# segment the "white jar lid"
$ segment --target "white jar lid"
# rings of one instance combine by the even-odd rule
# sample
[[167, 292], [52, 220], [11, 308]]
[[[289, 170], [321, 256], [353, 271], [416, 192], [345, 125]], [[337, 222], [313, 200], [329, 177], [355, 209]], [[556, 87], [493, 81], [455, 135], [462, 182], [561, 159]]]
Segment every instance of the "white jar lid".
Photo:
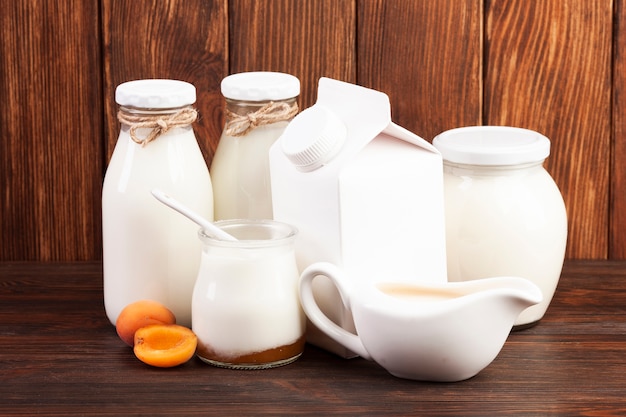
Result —
[[235, 100], [256, 101], [283, 100], [297, 97], [300, 93], [300, 82], [298, 78], [292, 75], [283, 73], [262, 71], [258, 72], [247, 72], [234, 74], [224, 78], [221, 83], [221, 91], [224, 97]]
[[119, 105], [139, 108], [156, 109], [161, 109], [181, 107], [193, 104], [196, 100], [196, 90], [195, 86], [187, 82], [177, 80], [163, 79], [143, 79], [122, 83], [116, 88], [115, 99]]
[[513, 165], [543, 161], [550, 155], [550, 142], [548, 138], [537, 132], [527, 129], [505, 126], [472, 126], [453, 129], [444, 132], [433, 138], [433, 144], [439, 151], [445, 161], [462, 164], [495, 166], [502, 165]]
[[346, 139], [347, 129], [344, 123], [330, 110], [320, 105], [315, 105], [304, 110], [294, 118], [286, 128], [280, 138], [283, 153], [298, 170], [305, 172], [312, 171], [326, 164], [338, 153]]

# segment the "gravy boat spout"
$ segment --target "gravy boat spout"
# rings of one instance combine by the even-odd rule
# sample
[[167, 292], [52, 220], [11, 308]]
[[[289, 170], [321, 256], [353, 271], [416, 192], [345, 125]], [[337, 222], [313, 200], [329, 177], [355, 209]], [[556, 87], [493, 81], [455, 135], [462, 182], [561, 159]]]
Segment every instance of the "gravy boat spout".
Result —
[[[335, 340], [365, 358], [375, 361], [393, 375], [402, 378], [432, 381], [461, 381], [476, 375], [494, 360], [502, 348], [519, 314], [528, 307], [538, 303], [542, 300], [541, 290], [529, 280], [516, 277], [495, 277], [462, 282], [438, 283], [413, 283], [386, 281], [361, 283], [343, 278], [343, 273], [335, 267], [317, 269], [314, 265], [302, 273], [300, 290], [303, 307], [312, 323]], [[347, 308], [352, 311], [356, 332], [352, 333], [336, 325], [323, 314], [310, 294], [310, 281], [317, 275], [326, 275], [335, 283]]]

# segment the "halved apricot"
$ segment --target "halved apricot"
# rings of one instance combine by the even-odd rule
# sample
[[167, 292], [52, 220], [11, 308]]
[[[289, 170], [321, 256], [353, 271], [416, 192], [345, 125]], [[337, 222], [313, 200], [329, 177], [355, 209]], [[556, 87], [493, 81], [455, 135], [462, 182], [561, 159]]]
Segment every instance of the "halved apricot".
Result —
[[157, 324], [176, 324], [176, 319], [173, 313], [165, 306], [157, 301], [149, 300], [140, 300], [127, 305], [120, 313], [116, 321], [116, 330], [119, 336], [124, 342], [130, 346], [134, 346], [134, 335], [137, 330], [148, 325]]
[[184, 363], [193, 357], [197, 346], [197, 337], [190, 328], [174, 324], [156, 324], [140, 328], [135, 332], [134, 341], [134, 354], [143, 362], [150, 365], [160, 367], [173, 367]]

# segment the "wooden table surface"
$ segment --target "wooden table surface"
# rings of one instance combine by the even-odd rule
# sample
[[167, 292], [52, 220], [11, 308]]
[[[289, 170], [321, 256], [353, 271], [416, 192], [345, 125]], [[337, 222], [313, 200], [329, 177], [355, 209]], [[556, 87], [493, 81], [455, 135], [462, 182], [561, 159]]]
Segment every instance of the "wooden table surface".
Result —
[[208, 366], [195, 359], [180, 367], [168, 369], [153, 368], [141, 363], [119, 339], [105, 315], [103, 306], [101, 265], [97, 263], [65, 264], [0, 263], [0, 416], [46, 415], [164, 415], [173, 416], [196, 415], [410, 415], [486, 416], [491, 415], [626, 415], [626, 262], [574, 261], [566, 263], [556, 295], [544, 319], [536, 327], [512, 333], [496, 360], [473, 379], [454, 383], [425, 383], [395, 378], [374, 363], [360, 358], [345, 360], [309, 345], [299, 360], [285, 367], [260, 371], [234, 371]]

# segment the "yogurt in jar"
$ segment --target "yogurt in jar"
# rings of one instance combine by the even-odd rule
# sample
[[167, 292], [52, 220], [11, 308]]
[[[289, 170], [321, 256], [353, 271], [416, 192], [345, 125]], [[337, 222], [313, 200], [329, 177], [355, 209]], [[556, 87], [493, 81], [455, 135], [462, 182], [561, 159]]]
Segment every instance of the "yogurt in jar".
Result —
[[268, 368], [290, 363], [299, 357], [304, 348], [305, 316], [300, 306], [297, 289], [299, 274], [296, 264], [293, 242], [296, 233], [294, 228], [286, 224], [265, 220], [257, 221], [234, 220], [216, 222], [229, 233], [241, 240], [237, 242], [225, 242], [210, 238], [201, 232], [200, 237], [204, 245], [201, 264], [192, 299], [192, 328], [198, 339], [197, 355], [204, 361], [213, 365], [231, 368]]
[[543, 317], [556, 290], [565, 254], [567, 235], [567, 216], [564, 202], [556, 183], [542, 165], [550, 150], [550, 141], [535, 131], [510, 127], [478, 126], [455, 129], [442, 133], [434, 139], [433, 144], [442, 154], [444, 161], [444, 187], [448, 280], [461, 281], [498, 276], [518, 276], [532, 280], [542, 291], [544, 301], [523, 311], [515, 322], [516, 327], [531, 326]]

